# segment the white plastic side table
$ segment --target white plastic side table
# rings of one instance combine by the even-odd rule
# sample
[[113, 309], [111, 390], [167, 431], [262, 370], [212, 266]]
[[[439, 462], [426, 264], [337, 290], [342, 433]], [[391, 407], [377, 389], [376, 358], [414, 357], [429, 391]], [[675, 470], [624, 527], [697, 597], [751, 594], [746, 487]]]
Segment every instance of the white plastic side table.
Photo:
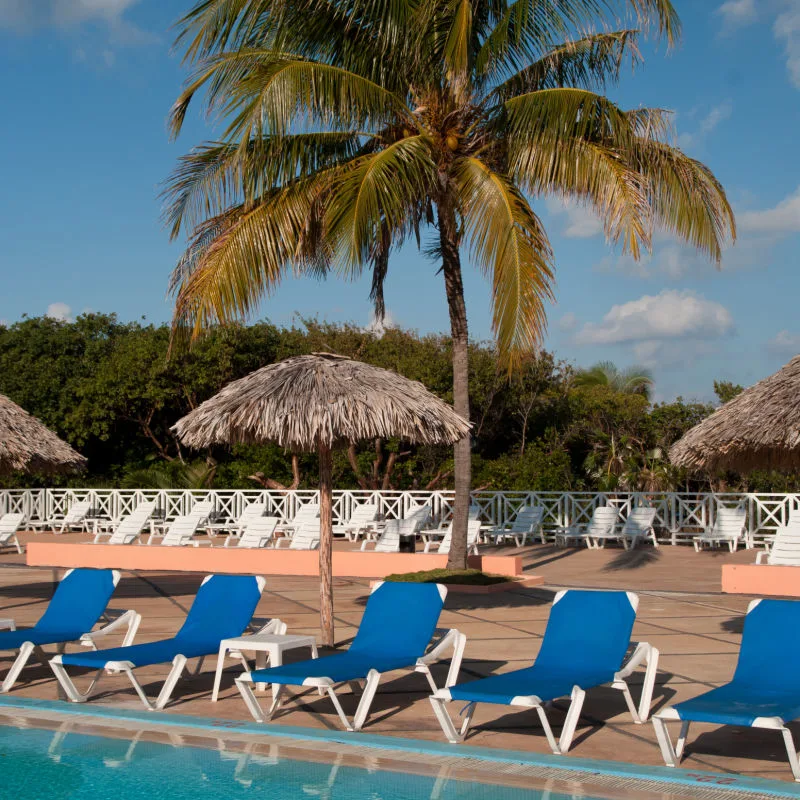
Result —
[[[255, 652], [256, 669], [262, 669], [266, 667], [268, 654], [270, 667], [281, 666], [284, 651], [306, 647], [311, 648], [312, 658], [316, 659], [318, 655], [315, 637], [310, 635], [283, 635], [266, 633], [249, 635], [222, 640], [220, 644], [212, 697], [212, 702], [217, 702], [219, 689], [226, 656], [232, 655], [243, 659], [241, 651]], [[257, 684], [256, 688], [265, 689], [266, 684]]]

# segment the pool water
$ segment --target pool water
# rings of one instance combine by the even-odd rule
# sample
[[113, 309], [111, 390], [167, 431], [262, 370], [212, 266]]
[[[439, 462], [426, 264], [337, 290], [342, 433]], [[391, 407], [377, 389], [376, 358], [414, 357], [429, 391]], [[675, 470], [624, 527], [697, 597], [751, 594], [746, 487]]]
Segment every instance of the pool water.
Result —
[[0, 726], [0, 799], [5, 800], [107, 800], [185, 800], [257, 798], [268, 800], [293, 800], [301, 798], [324, 800], [521, 800], [570, 800], [576, 795], [452, 779], [401, 772], [366, 769], [342, 764], [340, 759], [325, 763], [284, 758], [267, 750], [256, 755], [241, 751], [232, 752], [164, 744], [137, 738], [119, 739], [58, 730], [28, 729]]

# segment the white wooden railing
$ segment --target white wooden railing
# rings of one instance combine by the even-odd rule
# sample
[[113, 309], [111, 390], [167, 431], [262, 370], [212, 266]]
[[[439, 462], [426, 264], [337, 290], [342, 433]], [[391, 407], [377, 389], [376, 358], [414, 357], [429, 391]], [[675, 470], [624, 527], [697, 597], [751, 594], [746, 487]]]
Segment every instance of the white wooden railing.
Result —
[[[748, 512], [748, 535], [756, 542], [773, 533], [776, 527], [787, 523], [790, 514], [800, 508], [800, 494], [692, 493], [630, 493], [483, 491], [473, 494], [473, 503], [480, 506], [482, 518], [488, 523], [501, 524], [512, 520], [519, 507], [525, 504], [536, 504], [545, 507], [544, 526], [550, 529], [588, 521], [595, 506], [609, 504], [619, 506], [623, 518], [632, 506], [649, 505], [657, 507], [656, 528], [660, 539], [674, 544], [713, 524], [717, 506], [743, 506]], [[298, 506], [316, 500], [317, 491], [221, 490], [206, 491], [186, 490], [49, 489], [0, 490], [0, 513], [21, 512], [31, 521], [46, 520], [64, 513], [76, 500], [89, 499], [102, 516], [117, 520], [127, 514], [142, 500], [154, 500], [168, 519], [188, 511], [197, 499], [213, 499], [215, 510], [234, 520], [249, 502], [265, 502], [269, 513], [285, 520], [292, 519]], [[367, 501], [377, 504], [383, 518], [403, 517], [410, 508], [430, 502], [435, 518], [446, 521], [452, 511], [453, 491], [334, 491], [334, 521], [348, 520], [354, 506]]]

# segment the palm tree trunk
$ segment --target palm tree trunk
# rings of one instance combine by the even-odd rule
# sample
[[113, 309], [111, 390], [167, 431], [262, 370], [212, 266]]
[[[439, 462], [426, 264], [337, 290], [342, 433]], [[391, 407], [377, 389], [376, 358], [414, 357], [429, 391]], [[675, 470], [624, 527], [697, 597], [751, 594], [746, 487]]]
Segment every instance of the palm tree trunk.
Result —
[[327, 446], [319, 445], [319, 481], [320, 527], [319, 565], [320, 575], [320, 626], [323, 646], [334, 646], [333, 588], [332, 583], [332, 452]]
[[[465, 419], [470, 420], [469, 397], [468, 330], [461, 269], [457, 224], [453, 207], [444, 200], [438, 204], [439, 235], [446, 292], [450, 317], [453, 357], [453, 398], [455, 411]], [[453, 511], [453, 534], [447, 565], [449, 569], [465, 569], [467, 565], [467, 530], [471, 483], [471, 458], [470, 437], [468, 436], [454, 444], [454, 469], [455, 501]]]

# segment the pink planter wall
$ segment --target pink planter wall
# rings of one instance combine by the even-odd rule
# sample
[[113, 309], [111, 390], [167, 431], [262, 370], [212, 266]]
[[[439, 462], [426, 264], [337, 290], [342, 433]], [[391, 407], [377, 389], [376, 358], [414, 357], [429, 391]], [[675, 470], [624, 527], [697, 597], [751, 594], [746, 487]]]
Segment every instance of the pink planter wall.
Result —
[[[314, 576], [319, 574], [319, 551], [193, 547], [177, 547], [93, 544], [76, 544], [52, 542], [30, 542], [27, 547], [27, 562], [28, 566], [114, 568], [123, 570], [275, 575]], [[333, 575], [340, 577], [381, 578], [389, 574], [444, 568], [447, 562], [447, 555], [423, 554], [352, 552], [338, 550], [333, 552]], [[522, 575], [522, 558], [515, 556], [470, 556], [470, 566], [495, 574], [513, 576]]]
[[748, 564], [744, 565], [722, 565], [722, 591], [726, 593], [732, 593], [762, 596], [800, 597], [800, 566], [763, 565]]

